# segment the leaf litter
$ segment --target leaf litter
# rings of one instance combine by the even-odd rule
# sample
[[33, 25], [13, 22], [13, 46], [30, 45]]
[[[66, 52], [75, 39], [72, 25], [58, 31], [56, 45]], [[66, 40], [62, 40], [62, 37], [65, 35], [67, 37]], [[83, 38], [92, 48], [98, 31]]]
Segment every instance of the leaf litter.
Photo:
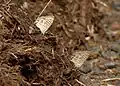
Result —
[[[109, 80], [111, 83], [111, 85], [119, 85], [119, 79], [112, 80], [115, 76], [119, 78], [120, 73], [119, 70], [120, 62], [119, 64], [120, 59], [119, 44], [120, 46], [119, 39], [120, 35], [119, 32], [116, 34], [107, 34], [115, 29], [116, 29], [116, 20], [117, 22], [117, 30], [114, 31], [119, 31], [119, 23], [118, 16], [119, 12], [114, 9], [111, 1], [98, 0], [70, 0], [72, 1], [64, 0], [44, 0], [40, 1], [36, 0], [23, 1], [9, 0], [2, 0], [2, 3], [0, 0], [0, 15], [1, 13], [0, 22], [0, 81], [0, 85], [5, 86], [25, 86], [23, 85], [32, 86], [77, 86], [81, 85], [86, 86], [99, 86], [103, 85], [104, 86], [108, 85], [107, 81], [103, 82], [105, 80]], [[23, 6], [26, 2], [27, 6]], [[38, 27], [41, 31], [41, 34], [38, 29]], [[51, 13], [53, 15], [47, 15]], [[37, 21], [35, 20], [37, 16]]]

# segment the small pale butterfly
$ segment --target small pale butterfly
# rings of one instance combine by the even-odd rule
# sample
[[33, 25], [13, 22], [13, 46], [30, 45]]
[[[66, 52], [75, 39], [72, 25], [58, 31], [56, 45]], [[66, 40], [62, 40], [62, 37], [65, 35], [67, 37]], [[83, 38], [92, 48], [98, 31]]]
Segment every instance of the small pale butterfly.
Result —
[[76, 67], [81, 67], [84, 62], [86, 61], [89, 56], [89, 51], [77, 51], [73, 53], [71, 57], [72, 57], [71, 61], [73, 62]]
[[49, 29], [52, 24], [54, 20], [54, 16], [52, 15], [48, 16], [42, 16], [37, 18], [35, 22], [35, 24], [40, 30], [44, 35], [45, 33], [48, 29]]

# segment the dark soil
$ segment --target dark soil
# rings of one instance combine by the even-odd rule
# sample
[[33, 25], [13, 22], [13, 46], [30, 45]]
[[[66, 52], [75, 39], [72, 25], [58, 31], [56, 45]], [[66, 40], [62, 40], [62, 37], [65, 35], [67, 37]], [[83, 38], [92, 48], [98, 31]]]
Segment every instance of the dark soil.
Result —
[[[34, 22], [42, 10], [48, 2], [48, 0], [0, 0], [0, 86], [107, 86], [111, 85], [114, 86], [120, 86], [120, 19], [120, 4], [119, 0], [113, 0], [115, 1], [109, 0], [52, 0], [48, 7], [44, 11], [42, 15], [47, 15], [52, 14], [56, 17], [52, 25], [44, 35], [40, 31], [34, 24]], [[74, 63], [71, 60], [71, 55], [77, 51], [91, 51], [90, 55], [91, 54], [81, 67], [75, 67]]]

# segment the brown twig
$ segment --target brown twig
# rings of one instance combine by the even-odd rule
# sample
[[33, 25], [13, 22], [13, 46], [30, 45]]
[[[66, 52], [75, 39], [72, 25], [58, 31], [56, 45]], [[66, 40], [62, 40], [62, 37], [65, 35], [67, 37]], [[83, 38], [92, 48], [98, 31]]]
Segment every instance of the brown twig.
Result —
[[76, 79], [75, 80], [76, 82], [84, 86], [87, 86], [85, 84]]
[[18, 58], [14, 53], [10, 52], [8, 53], [10, 54], [14, 57], [16, 58], [14, 59], [18, 59]]
[[48, 2], [40, 13], [38, 17], [40, 17], [45, 10], [48, 6], [52, 0], [48, 0], [50, 1]]
[[72, 38], [71, 34], [66, 30], [65, 26], [62, 21], [59, 17], [59, 16], [55, 14], [55, 16], [59, 21], [62, 26], [65, 33], [69, 38]]
[[116, 80], [120, 80], [120, 78], [110, 78], [102, 80], [104, 82]]

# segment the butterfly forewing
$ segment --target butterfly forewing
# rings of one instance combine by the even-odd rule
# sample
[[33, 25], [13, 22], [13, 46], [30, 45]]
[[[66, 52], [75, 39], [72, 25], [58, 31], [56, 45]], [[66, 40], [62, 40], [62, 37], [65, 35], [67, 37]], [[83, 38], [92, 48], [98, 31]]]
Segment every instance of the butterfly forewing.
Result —
[[36, 26], [40, 29], [43, 34], [47, 31], [52, 24], [54, 20], [54, 16], [53, 15], [51, 16], [46, 16], [38, 17], [36, 21], [35, 22]]
[[77, 51], [73, 53], [71, 57], [72, 57], [71, 61], [75, 64], [76, 67], [81, 67], [84, 62], [86, 61], [89, 56], [89, 52], [87, 51]]

